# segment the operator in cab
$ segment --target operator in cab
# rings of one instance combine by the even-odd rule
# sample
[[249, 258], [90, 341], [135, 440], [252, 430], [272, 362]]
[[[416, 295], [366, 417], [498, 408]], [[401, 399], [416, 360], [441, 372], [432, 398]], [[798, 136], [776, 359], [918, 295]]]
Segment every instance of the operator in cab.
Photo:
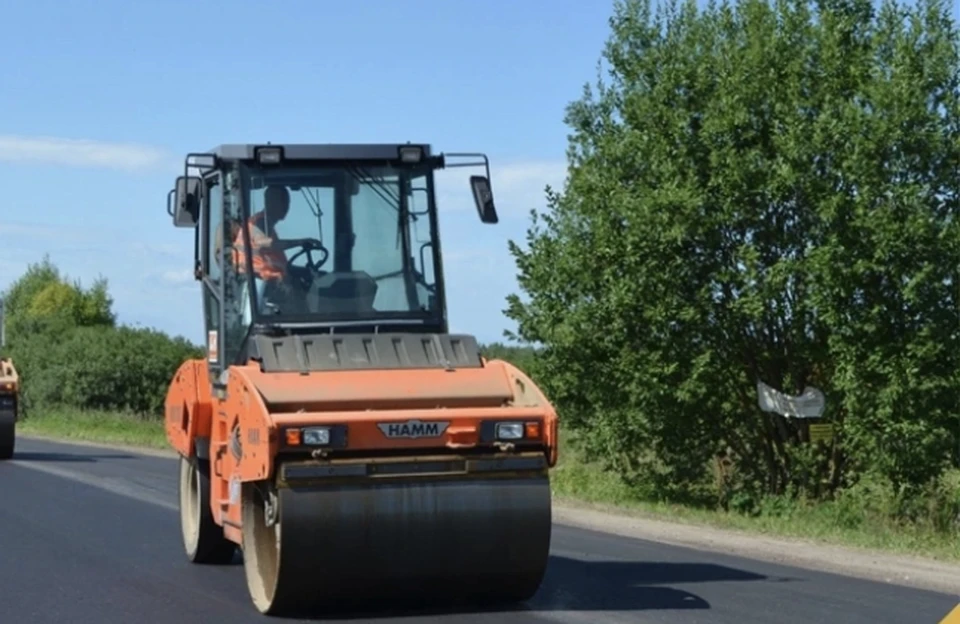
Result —
[[[313, 238], [295, 239], [279, 239], [274, 225], [287, 217], [290, 205], [289, 190], [285, 186], [272, 185], [264, 190], [264, 209], [252, 215], [247, 224], [252, 252], [252, 262], [254, 275], [265, 283], [263, 295], [282, 307], [292, 304], [298, 307], [303, 305], [306, 287], [310, 280], [310, 272], [303, 267], [289, 265], [285, 250], [294, 247], [314, 246], [318, 248], [322, 246], [321, 242]], [[237, 227], [233, 243], [234, 265], [239, 274], [246, 273], [246, 262], [242, 229]]]

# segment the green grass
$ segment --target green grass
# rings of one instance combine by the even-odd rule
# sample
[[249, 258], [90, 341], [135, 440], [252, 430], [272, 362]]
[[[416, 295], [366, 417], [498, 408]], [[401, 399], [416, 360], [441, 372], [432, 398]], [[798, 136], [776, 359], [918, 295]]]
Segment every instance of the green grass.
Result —
[[[558, 501], [607, 511], [689, 524], [741, 530], [749, 533], [812, 539], [824, 543], [861, 547], [903, 554], [919, 555], [945, 561], [960, 562], [960, 531], [945, 533], [920, 525], [903, 525], [882, 514], [871, 513], [856, 507], [851, 519], [850, 507], [832, 503], [813, 505], [794, 503], [780, 505], [769, 513], [755, 516], [638, 500], [628, 487], [614, 475], [585, 460], [581, 452], [565, 436], [561, 445], [560, 461], [553, 473], [553, 490]], [[115, 413], [57, 410], [31, 416], [18, 424], [18, 430], [26, 435], [164, 449], [169, 449], [161, 422]]]
[[42, 413], [34, 413], [19, 422], [17, 426], [18, 433], [22, 434], [71, 440], [95, 442], [161, 449], [169, 449], [164, 432], [162, 421], [141, 419], [134, 416], [110, 412], [82, 412], [74, 410], [61, 409]]

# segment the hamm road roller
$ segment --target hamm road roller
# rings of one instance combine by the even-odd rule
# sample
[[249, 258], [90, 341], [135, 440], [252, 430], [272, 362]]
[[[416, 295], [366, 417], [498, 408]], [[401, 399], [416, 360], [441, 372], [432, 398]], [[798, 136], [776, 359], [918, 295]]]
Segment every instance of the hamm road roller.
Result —
[[[17, 371], [11, 359], [0, 357], [0, 460], [12, 459], [15, 447], [15, 431], [18, 418], [20, 385]], [[3, 300], [0, 298], [0, 348], [5, 347], [5, 329]]]
[[15, 431], [18, 418], [19, 396], [19, 377], [16, 369], [11, 359], [7, 358], [0, 358], [0, 460], [5, 460], [13, 457], [15, 445]]
[[549, 471], [557, 461], [557, 415], [549, 401], [527, 375], [505, 361], [484, 359], [474, 336], [448, 332], [435, 172], [448, 167], [484, 166], [486, 175], [472, 175], [468, 183], [482, 224], [498, 223], [485, 154], [435, 154], [424, 144], [225, 144], [204, 153], [189, 154], [166, 204], [175, 226], [194, 228], [194, 278], [200, 282], [206, 333], [206, 356], [180, 365], [165, 400], [165, 436], [180, 455], [180, 504], [182, 535], [188, 559], [197, 564], [229, 563], [239, 546], [251, 601], [262, 614], [278, 614], [397, 602], [414, 604], [520, 602], [536, 593], [546, 569], [551, 535]]

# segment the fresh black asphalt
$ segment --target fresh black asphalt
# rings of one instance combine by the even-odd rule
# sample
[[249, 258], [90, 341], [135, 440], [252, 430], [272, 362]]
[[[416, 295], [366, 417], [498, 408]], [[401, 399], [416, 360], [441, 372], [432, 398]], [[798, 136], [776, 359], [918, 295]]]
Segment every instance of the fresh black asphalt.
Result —
[[[14, 460], [0, 463], [0, 597], [0, 621], [15, 624], [182, 624], [224, 622], [243, 624], [270, 621], [255, 611], [247, 595], [241, 564], [201, 567], [187, 562], [183, 553], [177, 511], [177, 467], [173, 459], [20, 438]], [[500, 624], [548, 622], [590, 624], [620, 623], [787, 624], [919, 624], [939, 622], [959, 601], [955, 596], [839, 576], [555, 525], [549, 569], [540, 592], [521, 610], [485, 612], [396, 613], [378, 612], [348, 616], [351, 622]]]

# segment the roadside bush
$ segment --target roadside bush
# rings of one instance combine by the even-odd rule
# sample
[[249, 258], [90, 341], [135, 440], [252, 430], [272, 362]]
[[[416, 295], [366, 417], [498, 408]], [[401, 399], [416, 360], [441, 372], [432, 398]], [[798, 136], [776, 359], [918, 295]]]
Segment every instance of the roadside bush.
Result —
[[173, 339], [163, 333], [148, 329], [89, 327], [76, 329], [57, 351], [58, 366], [50, 370], [63, 381], [58, 403], [84, 409], [119, 410], [148, 417], [161, 415], [167, 388], [174, 373], [185, 359], [203, 356], [202, 350], [181, 338]]
[[527, 375], [532, 379], [536, 380], [538, 372], [537, 369], [537, 353], [532, 347], [524, 346], [509, 345], [498, 342], [493, 342], [484, 345], [480, 345], [480, 349], [483, 356], [488, 359], [500, 359], [514, 365]]

